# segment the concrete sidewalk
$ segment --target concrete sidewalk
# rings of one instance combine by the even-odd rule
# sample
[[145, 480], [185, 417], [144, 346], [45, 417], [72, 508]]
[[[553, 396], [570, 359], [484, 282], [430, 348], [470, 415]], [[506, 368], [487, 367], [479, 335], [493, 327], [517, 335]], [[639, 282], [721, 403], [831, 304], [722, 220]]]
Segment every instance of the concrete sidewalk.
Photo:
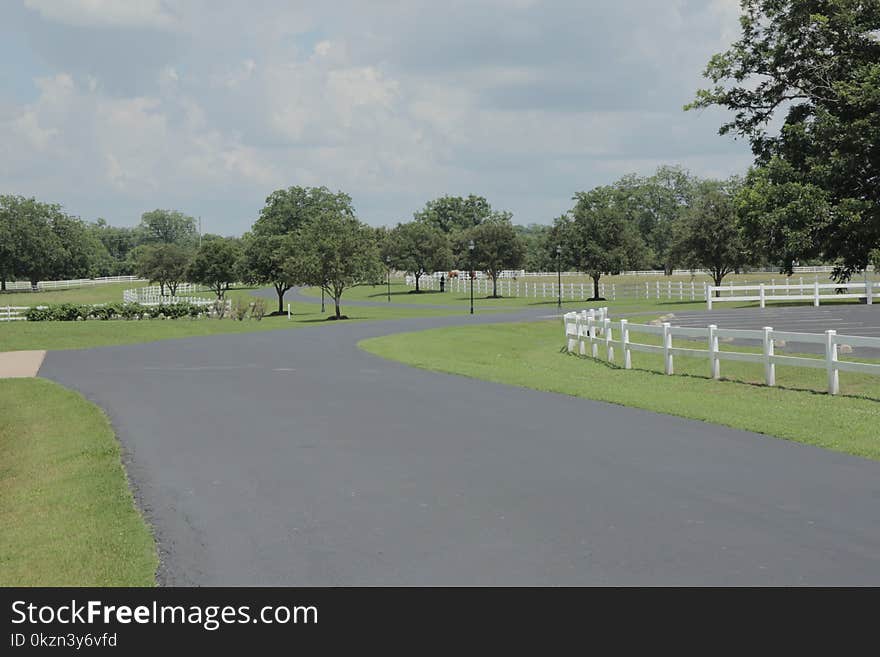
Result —
[[28, 378], [37, 376], [38, 372], [46, 354], [44, 350], [36, 351], [22, 351], [0, 352], [0, 378]]

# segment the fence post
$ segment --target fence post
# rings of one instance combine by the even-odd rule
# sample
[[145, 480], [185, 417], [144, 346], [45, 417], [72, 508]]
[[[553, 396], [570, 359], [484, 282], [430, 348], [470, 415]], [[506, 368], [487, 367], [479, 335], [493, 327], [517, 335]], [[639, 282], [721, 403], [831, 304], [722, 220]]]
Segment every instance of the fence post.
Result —
[[[570, 325], [571, 314], [567, 313], [563, 315], [564, 328], [567, 340], [567, 352], [572, 353], [575, 345], [574, 343], [576, 338], [571, 338]], [[574, 324], [575, 336], [579, 337], [580, 329], [580, 316], [575, 313]]]
[[606, 349], [606, 357], [609, 362], [614, 362], [614, 353], [612, 329], [611, 324], [611, 320], [606, 316], [604, 319], [604, 325]]
[[656, 281], [656, 297], [659, 301], [660, 297], [660, 281]]
[[869, 306], [873, 304], [873, 283], [867, 277], [867, 271], [866, 273], [866, 278], [865, 282], [866, 292], [866, 302]]
[[759, 286], [760, 308], [764, 308], [766, 307], [765, 298], [765, 287], [763, 283], [762, 282]]
[[673, 362], [673, 356], [671, 352], [672, 342], [671, 325], [667, 322], [662, 323], [663, 331], [663, 343], [664, 365], [665, 374], [670, 375], [674, 373]]
[[612, 289], [611, 296], [612, 296], [612, 300], [616, 300], [616, 288], [615, 283], [612, 283], [611, 285]]
[[836, 339], [836, 330], [830, 329], [825, 331], [826, 337], [825, 349], [826, 353], [826, 365], [828, 381], [828, 393], [835, 396], [839, 391], [839, 373], [837, 368], [838, 354]]
[[291, 318], [291, 305], [289, 302], [287, 305], [287, 310], [288, 320], [292, 319]]
[[581, 318], [581, 322], [578, 331], [579, 354], [582, 356], [586, 355], [585, 327], [586, 323], [587, 315], [586, 310], [580, 313], [576, 312], [576, 315]]
[[631, 353], [629, 347], [629, 339], [628, 320], [621, 318], [620, 323], [621, 337], [620, 339], [624, 362], [623, 363], [624, 369], [631, 369]]
[[819, 284], [817, 280], [814, 284], [814, 306], [817, 307], [820, 305], [819, 292]]
[[598, 346], [596, 342], [596, 329], [595, 318], [596, 314], [594, 310], [590, 308], [588, 318], [588, 326], [589, 328], [588, 335], [590, 339], [591, 351], [591, 355], [594, 359], [598, 357]]
[[763, 352], [764, 358], [765, 380], [767, 386], [775, 386], [775, 364], [773, 363], [774, 349], [774, 339], [772, 334], [773, 330], [772, 327], [763, 327]]
[[718, 356], [719, 346], [717, 334], [717, 325], [709, 325], [708, 330], [709, 334], [708, 338], [710, 363], [710, 374], [713, 379], [720, 379], [720, 360]]
[[646, 299], [650, 299], [650, 294], [649, 283], [645, 281]]
[[707, 286], [706, 291], [706, 295], [707, 309], [712, 311], [712, 293], [715, 287], [711, 286]]

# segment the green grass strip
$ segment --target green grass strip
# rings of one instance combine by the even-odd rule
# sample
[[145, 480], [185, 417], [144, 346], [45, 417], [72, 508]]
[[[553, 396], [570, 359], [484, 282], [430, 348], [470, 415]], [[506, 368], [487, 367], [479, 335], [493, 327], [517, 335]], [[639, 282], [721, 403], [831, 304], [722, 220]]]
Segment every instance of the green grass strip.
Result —
[[44, 379], [0, 379], [0, 586], [153, 586], [158, 562], [153, 537], [134, 504], [120, 459], [120, 448], [105, 414], [79, 394]]

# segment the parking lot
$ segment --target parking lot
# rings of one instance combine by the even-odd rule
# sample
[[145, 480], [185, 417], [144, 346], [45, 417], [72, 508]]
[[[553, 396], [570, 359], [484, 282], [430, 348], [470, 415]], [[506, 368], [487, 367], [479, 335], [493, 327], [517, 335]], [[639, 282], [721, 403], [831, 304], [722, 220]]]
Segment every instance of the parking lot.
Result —
[[[701, 327], [714, 324], [721, 328], [758, 329], [768, 326], [778, 330], [805, 333], [822, 333], [831, 328], [841, 335], [880, 337], [880, 304], [868, 305], [847, 305], [813, 306], [750, 308], [722, 308], [709, 311], [691, 311], [676, 313], [669, 321], [675, 325], [689, 327]], [[822, 350], [822, 345], [793, 342], [792, 346], [788, 350], [812, 353]], [[880, 349], [855, 347], [853, 353], [869, 358], [880, 358]], [[755, 341], [740, 341], [744, 344]]]

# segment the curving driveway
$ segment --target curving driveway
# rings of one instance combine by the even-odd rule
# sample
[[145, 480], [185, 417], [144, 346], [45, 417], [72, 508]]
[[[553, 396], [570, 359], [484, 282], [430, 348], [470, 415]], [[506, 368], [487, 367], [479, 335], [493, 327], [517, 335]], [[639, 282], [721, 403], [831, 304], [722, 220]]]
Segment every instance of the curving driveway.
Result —
[[514, 314], [462, 316], [323, 326], [285, 331], [205, 337], [47, 354], [40, 375], [77, 389], [108, 411], [125, 449], [128, 469], [139, 502], [154, 526], [162, 554], [160, 583], [182, 585], [557, 585], [594, 584], [839, 585], [880, 584], [880, 463], [698, 422], [600, 403], [419, 370], [377, 358], [357, 349], [356, 342], [366, 337], [433, 326], [529, 318], [547, 310]]

